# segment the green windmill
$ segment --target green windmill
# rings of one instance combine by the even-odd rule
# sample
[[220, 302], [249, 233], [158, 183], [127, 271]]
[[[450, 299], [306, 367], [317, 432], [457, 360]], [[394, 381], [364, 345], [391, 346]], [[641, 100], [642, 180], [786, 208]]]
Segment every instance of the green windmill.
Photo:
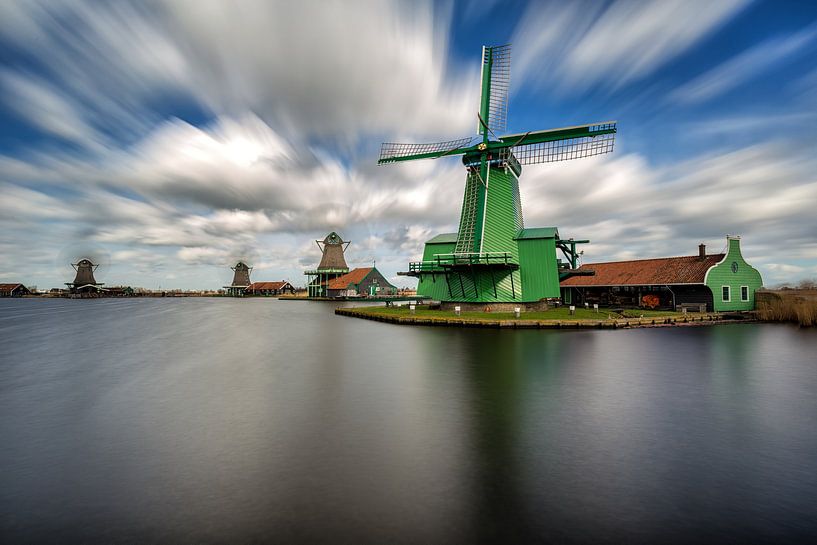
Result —
[[[561, 239], [555, 227], [524, 228], [518, 180], [524, 165], [553, 162], [592, 156], [612, 152], [617, 123], [607, 122], [500, 136], [495, 133], [506, 131], [510, 73], [510, 45], [483, 47], [478, 137], [424, 144], [383, 143], [378, 164], [461, 155], [467, 171], [465, 190], [458, 232], [438, 235], [426, 242], [423, 261], [410, 263], [408, 271], [398, 274], [419, 277], [418, 294], [441, 301], [484, 304], [497, 303], [532, 303], [560, 296], [559, 280], [577, 274], [577, 244], [590, 242], [586, 240]], [[557, 251], [561, 251], [566, 261], [557, 258]]]

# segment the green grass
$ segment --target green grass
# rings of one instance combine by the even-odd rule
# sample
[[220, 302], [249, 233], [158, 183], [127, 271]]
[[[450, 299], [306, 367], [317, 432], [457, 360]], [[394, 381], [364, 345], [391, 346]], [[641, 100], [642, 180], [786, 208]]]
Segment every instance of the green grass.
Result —
[[[545, 311], [527, 312], [521, 312], [519, 320], [602, 320], [613, 319], [636, 318], [643, 314], [644, 318], [649, 318], [671, 316], [681, 316], [681, 313], [669, 311], [625, 311], [625, 315], [610, 312], [600, 308], [598, 313], [593, 310], [588, 310], [581, 308], [577, 308], [572, 316], [566, 306]], [[459, 317], [471, 321], [491, 321], [516, 319], [513, 312], [476, 312], [462, 312]], [[412, 316], [407, 306], [397, 307], [381, 307], [360, 307], [354, 310], [370, 314], [396, 316]], [[417, 306], [414, 317], [457, 318], [456, 314], [452, 311], [431, 310], [426, 306]]]

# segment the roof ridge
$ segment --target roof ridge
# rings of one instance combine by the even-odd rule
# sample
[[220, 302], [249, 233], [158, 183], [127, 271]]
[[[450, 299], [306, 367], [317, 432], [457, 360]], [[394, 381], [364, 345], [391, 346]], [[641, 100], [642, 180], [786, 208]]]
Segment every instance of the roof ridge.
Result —
[[[678, 256], [662, 257], [648, 258], [624, 260], [585, 263], [581, 266], [600, 264], [623, 263], [627, 263], [649, 261], [680, 259], [688, 258], [701, 259], [699, 255], [688, 255], [686, 256]], [[708, 254], [703, 258], [720, 258], [724, 256], [724, 253], [720, 253], [716, 254]]]

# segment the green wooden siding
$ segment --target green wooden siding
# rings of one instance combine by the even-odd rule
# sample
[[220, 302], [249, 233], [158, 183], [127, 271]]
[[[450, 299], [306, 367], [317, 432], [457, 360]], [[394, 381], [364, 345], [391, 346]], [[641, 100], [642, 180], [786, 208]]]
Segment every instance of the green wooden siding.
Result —
[[511, 262], [519, 264], [519, 271], [478, 268], [445, 274], [422, 274], [417, 289], [419, 295], [442, 301], [458, 301], [490, 304], [497, 302], [534, 302], [544, 298], [559, 298], [560, 292], [556, 253], [556, 228], [524, 230], [518, 179], [510, 169], [491, 167], [488, 172], [483, 211], [484, 225], [474, 225], [473, 221], [481, 215], [474, 212], [478, 205], [473, 198], [483, 186], [478, 177], [472, 176], [467, 180], [465, 200], [457, 237], [451, 234], [439, 235], [428, 241], [424, 250], [423, 261], [432, 261], [435, 255], [467, 251], [473, 238], [474, 245], [482, 234], [480, 253], [508, 253]]
[[545, 298], [558, 298], [560, 294], [560, 287], [558, 271], [556, 260], [556, 247], [554, 238], [542, 238], [540, 239], [529, 239], [517, 241], [519, 250], [520, 268], [523, 290], [523, 300], [528, 301], [535, 301]]
[[488, 168], [488, 183], [485, 213], [485, 225], [483, 234], [482, 252], [508, 252], [514, 256], [514, 260], [518, 259], [518, 250], [514, 240], [523, 226], [521, 210], [518, 206], [518, 181], [510, 170], [494, 168]]
[[[755, 306], [755, 292], [762, 287], [762, 279], [760, 273], [746, 262], [741, 254], [739, 237], [727, 237], [728, 249], [725, 257], [721, 262], [709, 269], [706, 276], [705, 282], [712, 292], [715, 311], [734, 311], [753, 310]], [[748, 286], [748, 301], [741, 300], [741, 286]], [[723, 301], [723, 286], [729, 286], [730, 301]]]
[[[449, 300], [445, 277], [439, 273], [435, 275], [421, 275], [417, 289], [417, 294], [422, 296], [431, 298], [435, 300]], [[423, 261], [429, 261], [433, 260], [435, 254], [445, 254], [454, 252], [456, 241], [456, 234], [453, 238], [447, 235], [438, 235], [426, 243], [423, 256]]]

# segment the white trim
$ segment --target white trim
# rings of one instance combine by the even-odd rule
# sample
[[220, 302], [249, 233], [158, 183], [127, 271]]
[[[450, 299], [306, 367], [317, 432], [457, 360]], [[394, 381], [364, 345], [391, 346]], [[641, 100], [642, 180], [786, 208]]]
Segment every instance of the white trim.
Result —
[[[740, 302], [748, 302], [750, 301], [749, 292], [749, 286], [747, 285], [741, 285], [740, 288]], [[743, 295], [743, 288], [746, 288], [746, 297], [744, 300]]]
[[[731, 285], [721, 285], [721, 301], [725, 303], [730, 303], [732, 302], [731, 297]], [[729, 297], [726, 299], [723, 298], [724, 293], [723, 289], [727, 288], [728, 293]]]
[[713, 265], [706, 271], [703, 282], [707, 285], [708, 277], [708, 273], [716, 267], [724, 263], [730, 254], [730, 250], [729, 239], [731, 235], [727, 235], [727, 240], [726, 251], [724, 252], [724, 256], [720, 261]]

